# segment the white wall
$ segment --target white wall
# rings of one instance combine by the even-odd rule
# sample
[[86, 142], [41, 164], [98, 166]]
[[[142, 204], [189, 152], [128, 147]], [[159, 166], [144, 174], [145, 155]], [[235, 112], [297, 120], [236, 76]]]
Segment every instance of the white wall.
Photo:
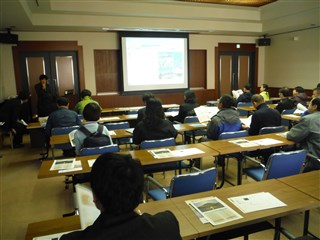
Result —
[[307, 30], [273, 36], [271, 38], [271, 46], [265, 48], [265, 82], [269, 84], [269, 86], [276, 87], [281, 87], [286, 86], [291, 88], [297, 86], [301, 86], [307, 89], [313, 89], [320, 81], [320, 37], [320, 29], [317, 28]]

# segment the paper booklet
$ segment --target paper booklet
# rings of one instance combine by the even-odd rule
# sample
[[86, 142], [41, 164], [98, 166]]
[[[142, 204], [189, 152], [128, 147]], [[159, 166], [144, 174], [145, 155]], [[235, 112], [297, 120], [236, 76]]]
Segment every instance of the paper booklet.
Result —
[[209, 122], [214, 115], [216, 115], [219, 110], [218, 107], [198, 106], [200, 107], [194, 108], [195, 113], [198, 118], [200, 123]]
[[229, 142], [240, 146], [241, 147], [248, 147], [261, 146], [265, 146], [269, 145], [282, 143], [283, 142], [275, 139], [269, 138], [263, 138], [265, 139], [253, 140], [250, 141], [246, 139], [242, 139], [230, 140]]
[[75, 158], [71, 159], [64, 159], [54, 160], [54, 161], [50, 169], [50, 171], [55, 170], [72, 169], [74, 168], [75, 162]]
[[75, 161], [74, 166], [73, 168], [67, 169], [61, 169], [57, 172], [61, 173], [64, 173], [77, 171], [81, 171], [83, 168], [82, 169], [82, 164], [80, 160], [76, 160], [78, 161]]
[[217, 197], [206, 197], [208, 198], [203, 198], [191, 200], [189, 200], [187, 204], [189, 204], [195, 209], [209, 222], [213, 225], [217, 225], [225, 223], [236, 220], [242, 218], [242, 216], [235, 211]]
[[232, 94], [235, 99], [238, 99], [239, 96], [243, 94], [243, 91], [240, 89], [236, 90], [232, 90]]
[[245, 125], [248, 127], [250, 127], [252, 119], [252, 115], [248, 116], [250, 117], [244, 118], [240, 118], [240, 121]]
[[261, 192], [257, 193], [246, 195], [228, 198], [228, 200], [241, 210], [244, 213], [248, 213], [262, 210], [274, 208], [287, 206], [287, 205], [274, 196], [268, 192]]
[[68, 134], [69, 136], [69, 140], [72, 147], [75, 147], [75, 143], [74, 138], [75, 132], [78, 130], [76, 129], [72, 131]]
[[204, 153], [203, 151], [197, 148], [187, 148], [189, 149], [184, 149], [174, 150], [166, 149], [148, 150], [148, 152], [155, 158], [166, 158], [175, 157], [190, 156], [192, 155]]
[[174, 157], [174, 155], [171, 151], [170, 149], [157, 149], [155, 150], [148, 150], [149, 153], [155, 158], [167, 158]]

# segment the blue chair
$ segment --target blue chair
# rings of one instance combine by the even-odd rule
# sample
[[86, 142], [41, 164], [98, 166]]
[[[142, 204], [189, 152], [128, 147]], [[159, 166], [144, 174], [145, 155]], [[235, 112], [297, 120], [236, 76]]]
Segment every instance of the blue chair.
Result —
[[118, 145], [117, 144], [113, 144], [111, 145], [104, 146], [100, 147], [84, 148], [83, 147], [80, 151], [80, 155], [82, 156], [95, 155], [100, 155], [107, 152], [119, 152], [120, 149]]
[[237, 105], [237, 111], [238, 111], [240, 116], [247, 116], [249, 115], [249, 111], [238, 109], [238, 107], [247, 106], [252, 106], [252, 103], [250, 102], [239, 102]]
[[[291, 121], [286, 119], [281, 119], [281, 125], [282, 125], [288, 128], [289, 130], [291, 126]], [[293, 114], [296, 109], [295, 108], [293, 109], [286, 109], [281, 112], [281, 115], [284, 115]]]
[[264, 127], [260, 129], [259, 134], [259, 135], [263, 134], [276, 133], [283, 132], [287, 129], [285, 129], [285, 126], [280, 125], [282, 126], [266, 127]]
[[[52, 136], [57, 135], [64, 135], [68, 134], [73, 131], [79, 128], [79, 126], [72, 126], [68, 127], [60, 127], [54, 128], [51, 130], [51, 134]], [[52, 155], [53, 159], [55, 158], [54, 153], [54, 149], [58, 149], [65, 150], [72, 149], [71, 143], [65, 143], [63, 144], [59, 144], [53, 145], [55, 146], [51, 148], [52, 150]]]
[[[164, 163], [146, 166], [143, 166], [144, 173], [149, 174], [151, 174], [157, 172], [163, 172], [171, 170], [175, 170], [179, 169], [179, 172], [182, 168], [186, 168], [190, 167], [186, 164], [182, 162], [180, 162], [180, 164], [176, 162], [172, 162], [170, 163]], [[160, 148], [164, 147], [175, 146], [176, 144], [175, 139], [173, 138], [165, 138], [167, 139], [155, 140], [146, 140], [140, 143], [140, 149], [145, 149]]]
[[246, 175], [252, 178], [257, 181], [259, 181], [276, 178], [280, 178], [293, 175], [300, 174], [303, 169], [307, 153], [304, 149], [295, 151], [275, 153], [270, 156], [266, 165], [266, 166], [262, 164], [254, 159], [247, 157], [245, 158], [250, 160], [259, 164], [259, 167], [254, 167], [244, 168], [243, 171]]
[[[194, 131], [186, 131], [184, 135], [184, 143], [188, 142], [189, 141], [187, 140], [192, 138], [194, 144], [196, 136], [201, 136], [201, 137], [206, 135], [206, 130], [196, 130]], [[195, 124], [200, 124], [199, 120], [197, 116], [188, 116], [184, 118], [184, 123]]]
[[[241, 167], [242, 159], [242, 154], [238, 153], [233, 153], [235, 154], [230, 154], [223, 156], [219, 156], [218, 159], [218, 164], [222, 166], [222, 174], [220, 186], [217, 188], [222, 188], [224, 184], [225, 178], [225, 158], [227, 158], [227, 167], [228, 165], [228, 161], [230, 157], [235, 158], [237, 159], [238, 163], [238, 184], [240, 184], [242, 175]], [[248, 134], [247, 130], [240, 130], [242, 131], [229, 132], [225, 132], [220, 134], [218, 139], [221, 140], [236, 138], [239, 138], [248, 136]], [[234, 184], [228, 181], [226, 181], [232, 185], [234, 185]]]
[[[147, 195], [151, 197], [152, 199], [157, 200], [161, 200], [174, 197], [196, 193], [213, 190], [215, 188], [215, 184], [217, 173], [216, 168], [212, 168], [203, 170], [192, 168], [197, 170], [197, 172], [190, 173], [186, 174], [176, 175], [171, 179], [170, 186], [166, 187], [163, 186], [153, 178], [149, 176], [147, 180], [148, 180], [147, 185]], [[149, 190], [150, 183], [156, 184], [157, 188]]]
[[[125, 121], [126, 122], [115, 122], [107, 123], [103, 124], [107, 127], [107, 129], [111, 131], [111, 130], [126, 129], [130, 128], [130, 126], [129, 122]], [[122, 139], [117, 139], [118, 144], [132, 144], [132, 138], [120, 138]]]

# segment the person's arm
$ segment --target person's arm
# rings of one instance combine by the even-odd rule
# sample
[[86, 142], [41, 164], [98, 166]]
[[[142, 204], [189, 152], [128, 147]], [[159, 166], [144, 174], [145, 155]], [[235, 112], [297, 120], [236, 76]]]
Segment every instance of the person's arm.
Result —
[[140, 144], [142, 140], [142, 131], [141, 131], [139, 123], [138, 124], [134, 129], [133, 134], [133, 143], [137, 145], [141, 145]]
[[252, 117], [251, 123], [249, 128], [248, 130], [248, 134], [251, 135], [258, 135], [259, 133], [259, 120], [255, 114], [253, 114]]
[[170, 127], [170, 131], [172, 135], [172, 137], [176, 138], [178, 134], [177, 130], [175, 129], [172, 123], [168, 120], [166, 120], [168, 123]]
[[287, 136], [286, 134], [287, 139], [297, 142], [302, 142], [309, 134], [310, 133], [309, 128], [309, 123], [306, 118], [301, 118], [301, 119], [297, 124], [293, 126], [287, 134]]

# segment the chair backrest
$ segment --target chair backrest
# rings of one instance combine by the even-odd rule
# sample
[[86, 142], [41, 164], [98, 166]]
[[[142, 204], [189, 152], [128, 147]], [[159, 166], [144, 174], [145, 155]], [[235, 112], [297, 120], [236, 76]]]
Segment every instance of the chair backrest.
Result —
[[176, 144], [175, 139], [173, 138], [165, 138], [167, 139], [155, 140], [146, 140], [141, 142], [140, 147], [142, 149], [158, 148], [160, 147], [175, 146]]
[[304, 150], [299, 150], [295, 151], [275, 153], [270, 156], [267, 163], [266, 170], [262, 179], [263, 180], [276, 178], [280, 178], [288, 176], [295, 175], [301, 173], [302, 170], [304, 165], [307, 154], [308, 153]]
[[170, 184], [170, 188], [169, 197], [175, 197], [190, 194], [207, 191], [213, 190], [215, 187], [216, 178], [217, 174], [216, 168], [212, 168], [204, 170], [197, 172], [187, 174], [177, 175], [173, 177]]
[[248, 136], [248, 131], [246, 130], [240, 130], [242, 131], [229, 132], [225, 132], [220, 134], [218, 139], [220, 140], [234, 138], [244, 137]]
[[244, 110], [238, 109], [238, 107], [245, 106], [252, 106], [252, 103], [250, 102], [239, 102], [237, 105], [237, 110], [240, 116], [248, 116], [248, 111]]
[[104, 124], [107, 128], [109, 130], [126, 129], [130, 128], [129, 122], [125, 121], [127, 122], [118, 122], [106, 123]]
[[138, 110], [131, 110], [127, 111], [127, 114], [129, 115], [138, 114]]
[[[281, 112], [281, 115], [292, 114], [293, 114], [296, 109], [294, 108], [292, 109], [286, 109]], [[281, 118], [281, 125], [285, 126], [289, 128], [290, 126], [290, 120], [285, 119]]]
[[83, 147], [80, 151], [80, 155], [82, 156], [95, 155], [99, 155], [108, 152], [119, 152], [119, 146], [117, 144], [113, 144], [111, 145], [104, 146], [100, 147], [84, 148]]
[[69, 127], [60, 127], [54, 128], [51, 130], [51, 134], [54, 135], [63, 135], [68, 134], [72, 131], [79, 128], [81, 126], [71, 126]]
[[273, 133], [284, 132], [285, 130], [285, 126], [281, 126], [283, 125], [279, 126], [269, 127], [264, 127], [260, 129], [259, 133], [260, 135], [263, 134]]
[[185, 116], [184, 123], [188, 123], [199, 122], [199, 120], [197, 116], [187, 116], [186, 118]]

